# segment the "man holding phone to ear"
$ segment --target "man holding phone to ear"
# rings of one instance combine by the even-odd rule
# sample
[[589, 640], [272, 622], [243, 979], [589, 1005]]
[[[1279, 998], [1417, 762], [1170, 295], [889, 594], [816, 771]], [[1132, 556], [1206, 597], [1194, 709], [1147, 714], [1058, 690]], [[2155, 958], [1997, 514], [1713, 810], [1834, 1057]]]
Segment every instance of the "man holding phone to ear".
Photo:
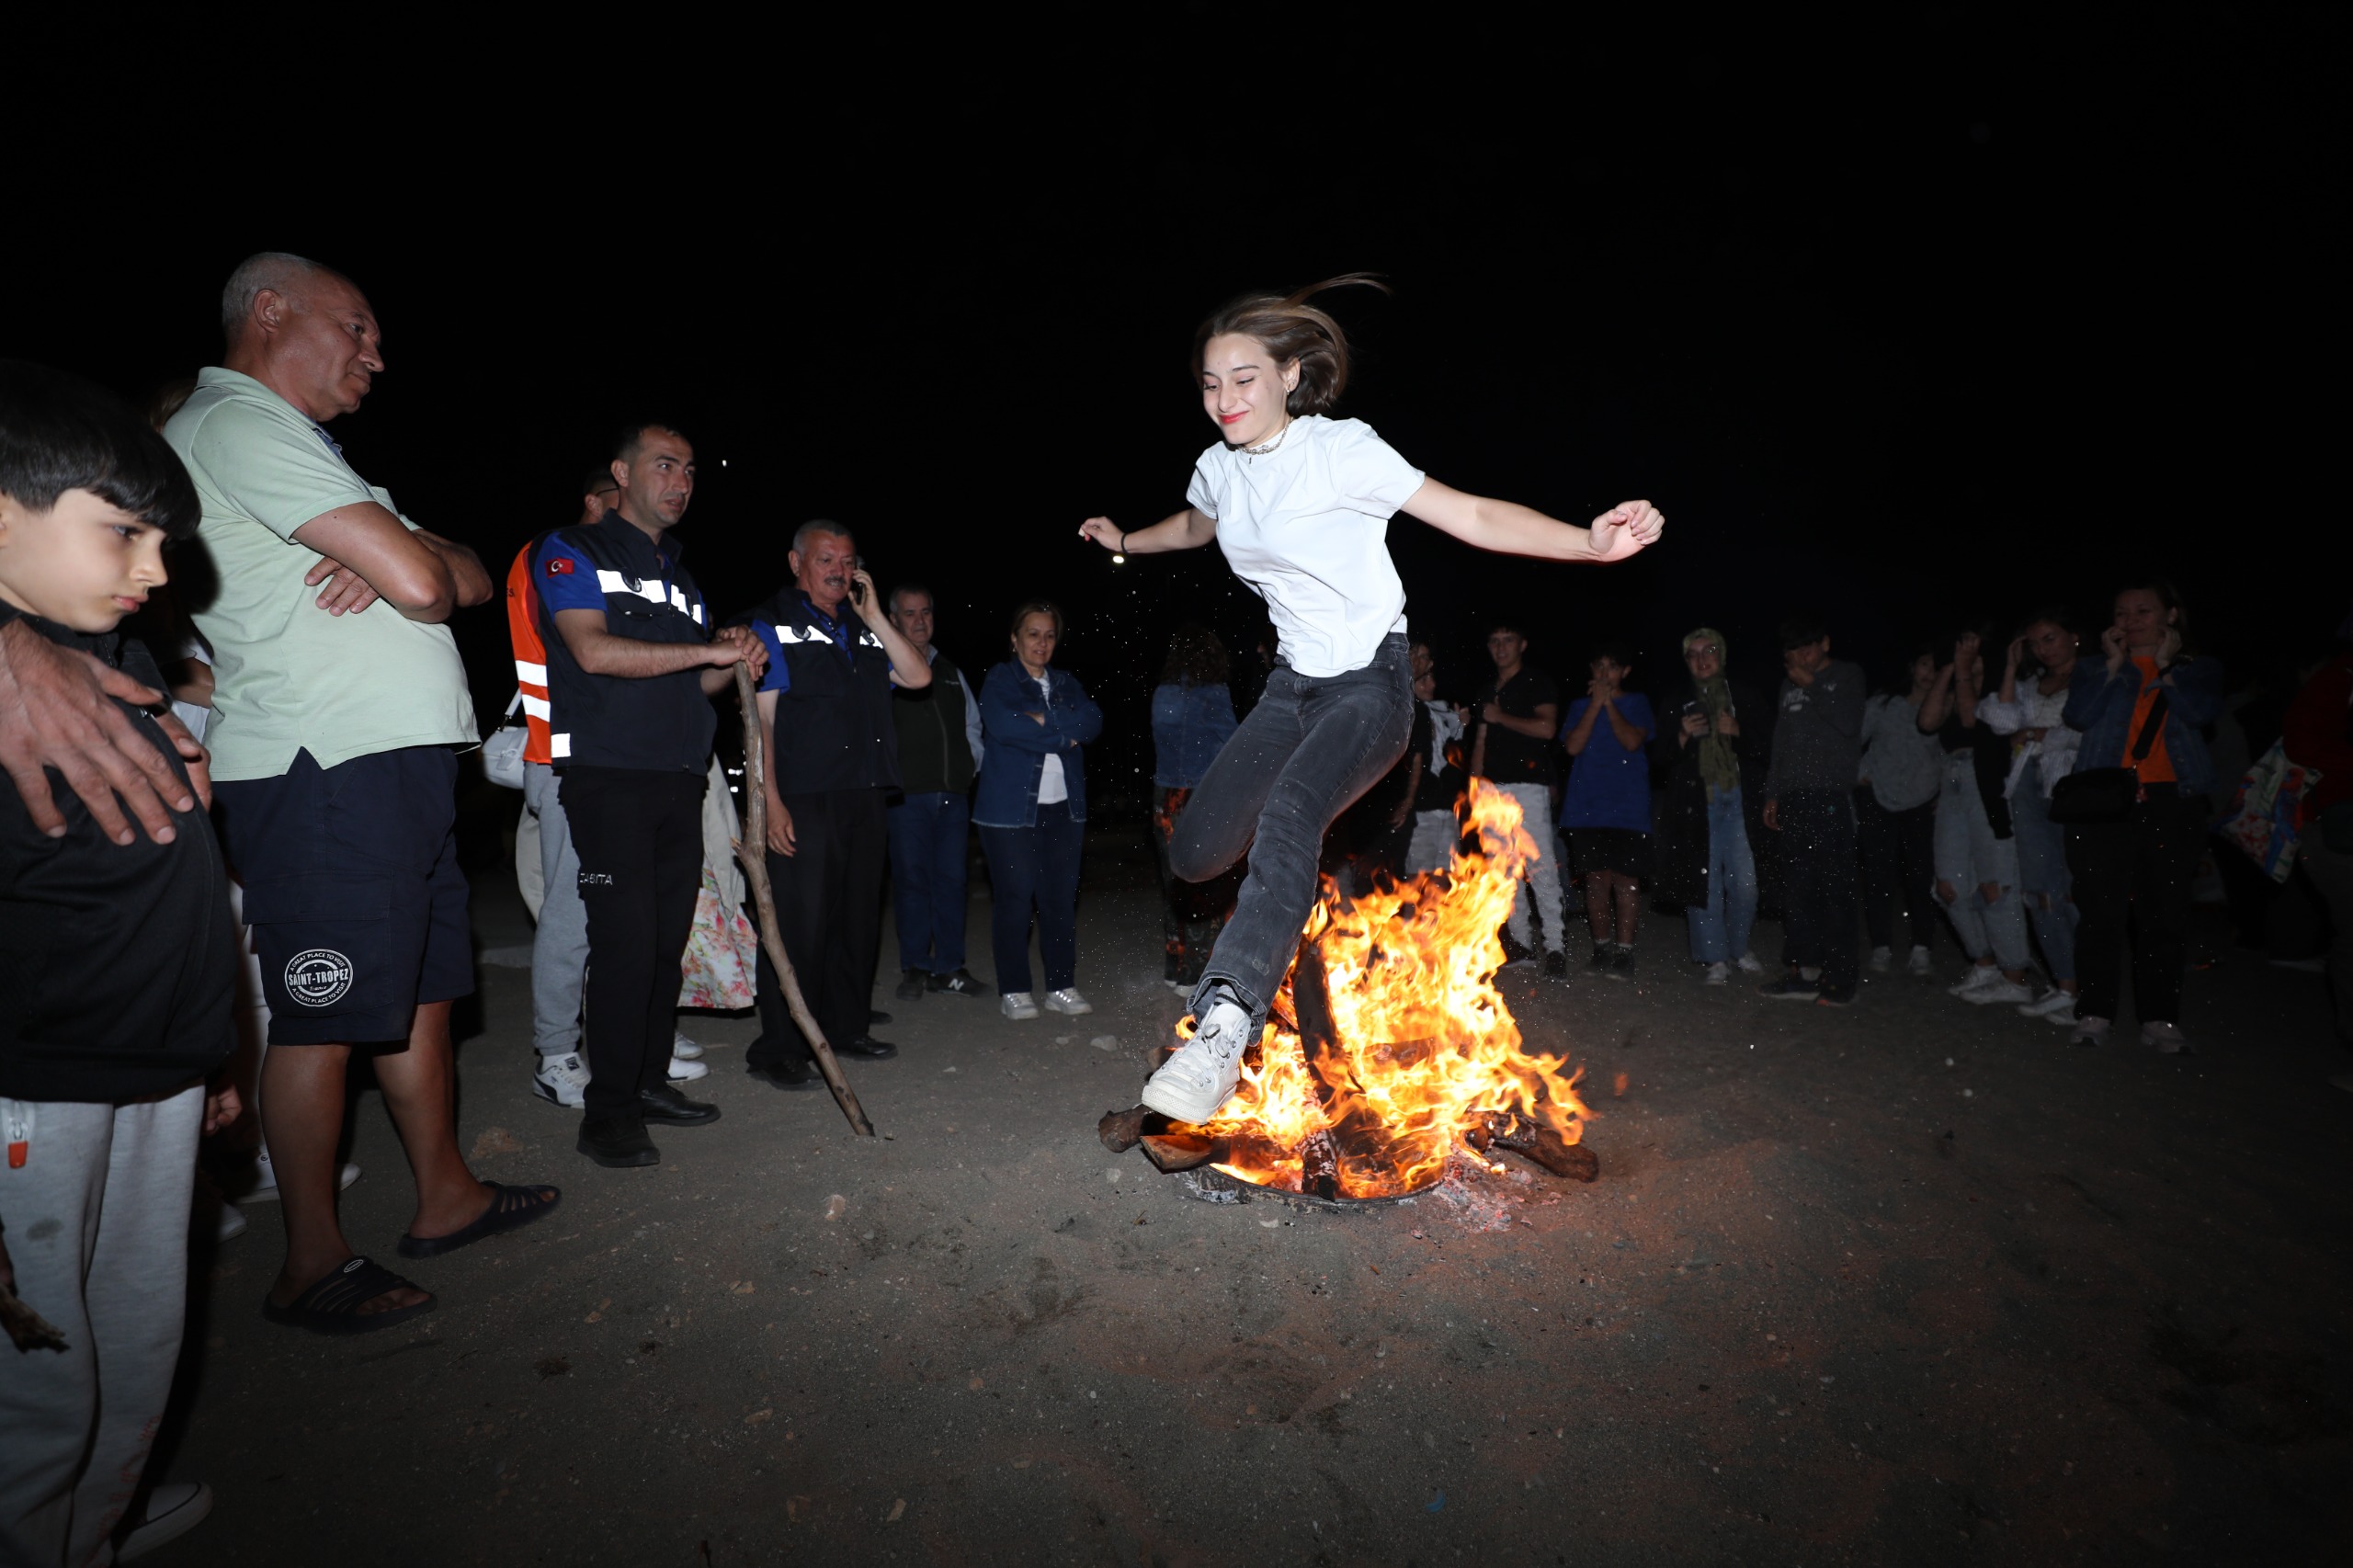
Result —
[[[887, 835], [886, 795], [900, 785], [891, 685], [915, 691], [930, 686], [931, 665], [891, 621], [844, 524], [816, 519], [796, 529], [790, 559], [793, 580], [752, 615], [751, 631], [767, 649], [767, 672], [758, 697], [767, 757], [767, 864], [781, 939], [813, 1017], [836, 1054], [881, 1060], [896, 1054], [895, 1045], [871, 1038], [870, 992], [879, 951]], [[746, 1052], [750, 1074], [780, 1089], [813, 1088], [820, 1084], [807, 1043], [786, 1008], [764, 949], [758, 969], [761, 1032]]]

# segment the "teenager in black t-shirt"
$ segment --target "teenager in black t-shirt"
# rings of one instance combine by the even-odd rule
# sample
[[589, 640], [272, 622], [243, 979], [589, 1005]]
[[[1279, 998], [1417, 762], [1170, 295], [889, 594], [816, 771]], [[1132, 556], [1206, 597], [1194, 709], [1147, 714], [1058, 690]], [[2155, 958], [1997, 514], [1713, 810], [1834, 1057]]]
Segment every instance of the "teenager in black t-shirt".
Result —
[[1519, 803], [1526, 826], [1540, 846], [1540, 857], [1529, 866], [1507, 925], [1505, 942], [1510, 962], [1527, 962], [1534, 958], [1531, 917], [1540, 925], [1547, 973], [1565, 975], [1566, 965], [1557, 838], [1552, 830], [1552, 789], [1557, 776], [1556, 743], [1561, 710], [1559, 687], [1549, 675], [1524, 664], [1528, 640], [1520, 628], [1505, 622], [1493, 628], [1486, 642], [1496, 671], [1473, 710], [1474, 740], [1471, 773], [1495, 782]]

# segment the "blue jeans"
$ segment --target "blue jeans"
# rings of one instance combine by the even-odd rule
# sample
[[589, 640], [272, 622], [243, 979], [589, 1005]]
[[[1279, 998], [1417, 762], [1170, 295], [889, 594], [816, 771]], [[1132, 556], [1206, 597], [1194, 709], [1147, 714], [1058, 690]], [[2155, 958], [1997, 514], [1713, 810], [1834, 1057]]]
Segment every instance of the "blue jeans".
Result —
[[2021, 891], [2045, 965], [2054, 982], [2074, 981], [2075, 974], [2075, 949], [2079, 914], [2072, 897], [2072, 877], [2065, 859], [2065, 827], [2049, 820], [2049, 801], [2042, 784], [2040, 758], [2029, 760], [2018, 781], [2010, 801]]
[[946, 975], [965, 965], [966, 855], [970, 804], [963, 792], [911, 793], [887, 810], [887, 830], [894, 920], [902, 969]]
[[1074, 909], [1085, 823], [1072, 820], [1067, 801], [1037, 807], [1038, 825], [1028, 828], [981, 826], [980, 833], [993, 887], [993, 944], [997, 988], [1001, 995], [1032, 991], [1029, 933], [1034, 910], [1049, 992], [1071, 987], [1074, 981], [1075, 953]]
[[1708, 903], [1686, 908], [1692, 960], [1704, 964], [1729, 963], [1748, 952], [1759, 896], [1753, 854], [1745, 832], [1742, 790], [1736, 783], [1726, 791], [1711, 793], [1707, 805], [1708, 844]]
[[1392, 632], [1364, 668], [1328, 677], [1302, 676], [1285, 664], [1272, 671], [1264, 694], [1196, 787], [1170, 846], [1171, 870], [1186, 881], [1208, 881], [1249, 854], [1248, 869], [1233, 916], [1220, 935], [1192, 1000], [1198, 1015], [1211, 983], [1224, 983], [1261, 1023], [1291, 967], [1316, 892], [1323, 835], [1340, 812], [1382, 777], [1403, 754], [1411, 732], [1413, 701], [1404, 635]]

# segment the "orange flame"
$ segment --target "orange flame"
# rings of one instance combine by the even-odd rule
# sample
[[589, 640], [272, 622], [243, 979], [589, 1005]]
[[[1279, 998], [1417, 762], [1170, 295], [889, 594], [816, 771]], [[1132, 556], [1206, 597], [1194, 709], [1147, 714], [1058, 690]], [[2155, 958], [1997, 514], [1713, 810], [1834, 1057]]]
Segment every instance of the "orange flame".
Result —
[[1351, 901], [1327, 881], [1307, 926], [1302, 955], [1320, 955], [1333, 1036], [1313, 1056], [1290, 1020], [1299, 1018], [1296, 972], [1279, 999], [1254, 1062], [1245, 1061], [1237, 1095], [1201, 1131], [1228, 1140], [1231, 1154], [1218, 1168], [1246, 1181], [1283, 1190], [1303, 1190], [1311, 1163], [1328, 1172], [1338, 1193], [1358, 1199], [1402, 1195], [1436, 1184], [1465, 1133], [1487, 1120], [1516, 1116], [1553, 1128], [1567, 1143], [1577, 1142], [1590, 1113], [1577, 1096], [1566, 1057], [1523, 1051], [1519, 1029], [1493, 980], [1506, 958], [1498, 937], [1515, 900], [1520, 870], [1540, 853], [1512, 797], [1474, 778], [1467, 809], [1478, 852], [1456, 850], [1446, 873], [1426, 872]]

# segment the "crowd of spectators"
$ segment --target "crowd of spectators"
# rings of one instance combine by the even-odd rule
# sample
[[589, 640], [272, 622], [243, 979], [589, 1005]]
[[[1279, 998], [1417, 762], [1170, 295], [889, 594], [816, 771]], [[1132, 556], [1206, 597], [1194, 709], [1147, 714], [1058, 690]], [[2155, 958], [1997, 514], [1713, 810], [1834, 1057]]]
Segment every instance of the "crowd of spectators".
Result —
[[[368, 1058], [410, 1165], [415, 1204], [396, 1252], [428, 1259], [543, 1219], [560, 1189], [478, 1180], [458, 1146], [451, 1008], [474, 984], [455, 827], [460, 756], [483, 739], [448, 619], [494, 592], [474, 551], [417, 525], [359, 475], [328, 430], [384, 372], [379, 322], [355, 281], [275, 252], [241, 264], [222, 291], [223, 357], [146, 418], [73, 377], [7, 363], [0, 370], [0, 1294], [21, 1347], [0, 1388], [0, 1559], [50, 1564], [148, 1550], [202, 1517], [208, 1493], [139, 1484], [177, 1357], [198, 1139], [244, 1129], [243, 1195], [278, 1199], [287, 1239], [262, 1311], [288, 1328], [347, 1335], [406, 1322], [436, 1300], [352, 1244], [336, 1212], [352, 1059]], [[1593, 647], [1576, 696], [1532, 662], [1526, 627], [1488, 628], [1489, 669], [1449, 703], [1428, 643], [1388, 634], [1364, 692], [1414, 694], [1404, 751], [1331, 827], [1320, 866], [1346, 890], [1446, 866], [1472, 778], [1515, 801], [1540, 845], [1500, 937], [1506, 962], [1568, 978], [1571, 911], [1582, 903], [1593, 972], [1620, 981], [1674, 969], [1635, 959], [1646, 912], [1680, 913], [1698, 979], [1821, 1007], [1856, 1005], [1868, 974], [1932, 975], [1941, 930], [1968, 960], [1953, 997], [2052, 1022], [2097, 1047], [2129, 1008], [2144, 1048], [2190, 1051], [2181, 997], [2201, 857], [2244, 855], [2269, 886], [2302, 878], [2332, 914], [2337, 1027], [2353, 1044], [2353, 650], [2305, 672], [2271, 753], [2252, 767], [2225, 746], [2230, 689], [2171, 585], [2146, 579], [2121, 587], [2097, 623], [2056, 608], [1907, 648], [1875, 686], [1814, 615], [1783, 620], [1772, 690], [1711, 626], [1689, 631], [1654, 699], [1631, 648]], [[654, 1132], [710, 1124], [721, 1108], [684, 1092], [710, 1070], [677, 1026], [691, 945], [745, 933], [714, 705], [750, 677], [767, 827], [760, 860], [806, 1015], [790, 1006], [764, 945], [742, 983], [760, 1019], [746, 1069], [778, 1090], [815, 1088], [817, 1043], [872, 1062], [895, 1056], [872, 1002], [889, 886], [901, 1003], [995, 993], [1006, 1020], [1085, 1015], [1076, 915], [1100, 707], [1056, 660], [1064, 614], [1040, 599], [1012, 611], [1004, 655], [973, 679], [940, 649], [935, 596], [911, 580], [881, 596], [847, 525], [817, 519], [792, 535], [783, 585], [735, 624], [716, 625], [677, 537], [696, 491], [694, 442], [673, 424], [643, 419], [617, 432], [572, 521], [532, 539], [506, 576], [520, 726], [518, 877], [533, 913], [534, 1089], [578, 1119], [575, 1149], [599, 1166], [655, 1165]], [[1192, 996], [1247, 869], [1188, 881], [1183, 842], [1243, 840], [1247, 820], [1180, 822], [1256, 701], [1295, 685], [1261, 642], [1237, 662], [1205, 627], [1178, 627], [1152, 694], [1152, 827], [1163, 898], [1161, 982]], [[184, 618], [167, 613], [165, 540], [202, 540], [219, 582]], [[967, 873], [976, 828], [992, 892], [991, 979], [967, 965]], [[117, 627], [133, 613], [152, 619], [163, 665]], [[1760, 915], [1780, 918], [1778, 963], [1753, 950]]]

